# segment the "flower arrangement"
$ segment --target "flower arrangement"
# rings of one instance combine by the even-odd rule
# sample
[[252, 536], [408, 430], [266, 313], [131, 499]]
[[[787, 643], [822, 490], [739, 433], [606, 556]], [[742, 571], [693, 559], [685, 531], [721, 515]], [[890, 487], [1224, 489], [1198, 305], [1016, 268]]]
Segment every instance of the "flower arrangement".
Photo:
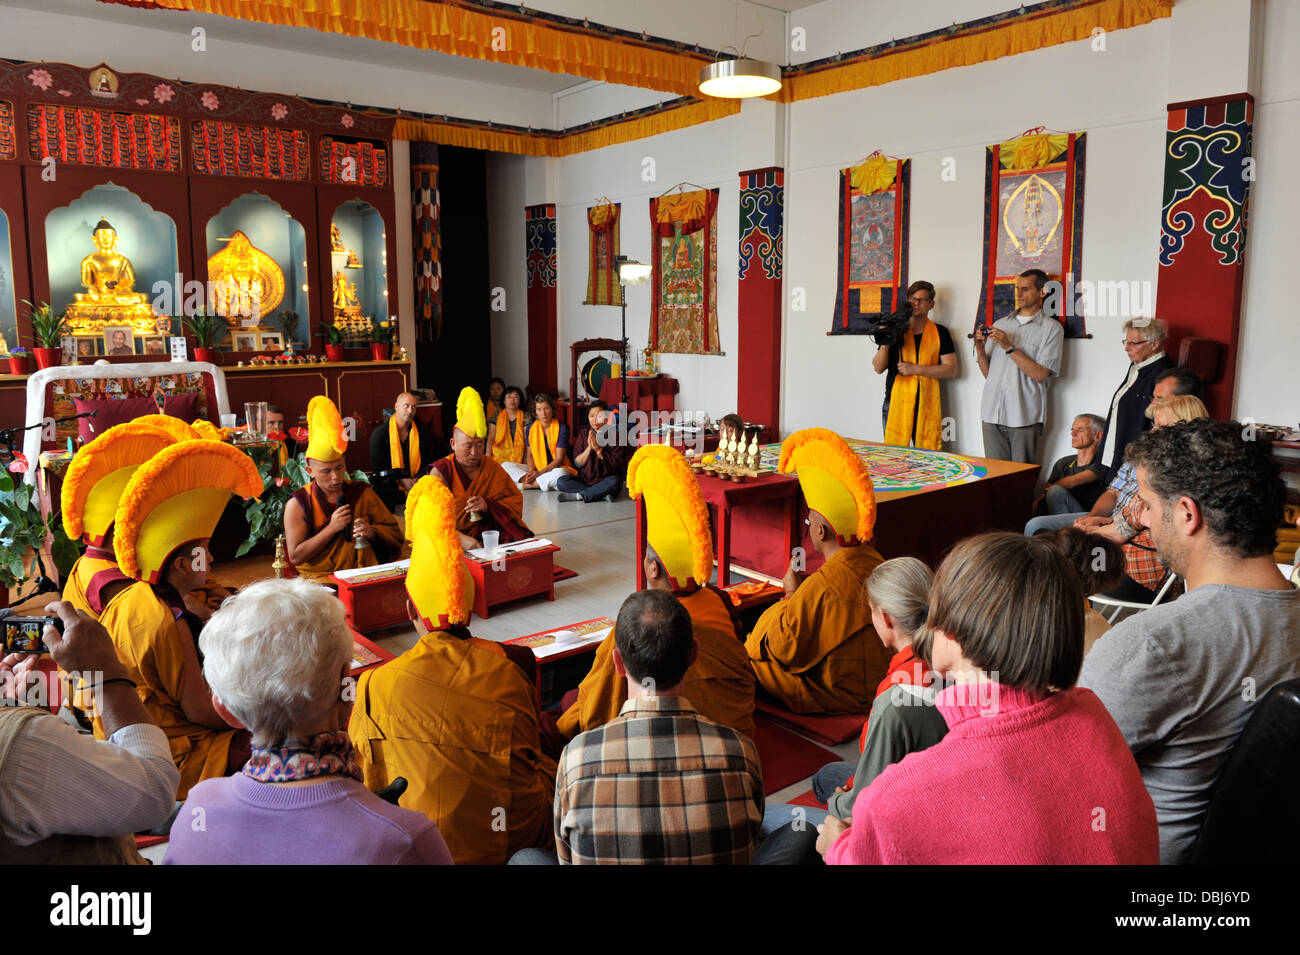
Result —
[[393, 330], [391, 321], [376, 321], [372, 320], [370, 325], [369, 336], [371, 342], [377, 344], [391, 344], [393, 339]]

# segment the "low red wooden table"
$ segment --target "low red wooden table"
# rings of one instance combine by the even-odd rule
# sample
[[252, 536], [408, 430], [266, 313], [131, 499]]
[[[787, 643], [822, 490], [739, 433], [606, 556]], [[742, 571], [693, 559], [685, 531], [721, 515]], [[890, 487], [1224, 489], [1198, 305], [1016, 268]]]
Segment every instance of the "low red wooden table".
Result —
[[331, 582], [337, 586], [339, 598], [344, 605], [347, 622], [357, 632], [368, 633], [409, 624], [405, 583], [409, 560], [403, 560], [394, 565], [374, 568], [371, 572], [362, 571], [346, 579], [331, 574]]
[[505, 554], [497, 561], [481, 560], [466, 554], [464, 562], [474, 580], [475, 592], [474, 613], [486, 620], [492, 607], [530, 596], [546, 595], [549, 600], [554, 600], [554, 554], [561, 549], [556, 545], [551, 544], [545, 547], [519, 552], [510, 552], [510, 545], [501, 545]]
[[393, 654], [368, 639], [354, 629], [350, 628], [354, 643], [354, 649], [352, 665], [350, 675], [355, 678], [362, 673], [378, 667], [395, 658]]
[[582, 654], [594, 654], [615, 623], [612, 618], [600, 617], [512, 639], [503, 642], [510, 645], [526, 646], [533, 652], [538, 664], [536, 670], [536, 686], [539, 702], [542, 698], [543, 676], [543, 667]]

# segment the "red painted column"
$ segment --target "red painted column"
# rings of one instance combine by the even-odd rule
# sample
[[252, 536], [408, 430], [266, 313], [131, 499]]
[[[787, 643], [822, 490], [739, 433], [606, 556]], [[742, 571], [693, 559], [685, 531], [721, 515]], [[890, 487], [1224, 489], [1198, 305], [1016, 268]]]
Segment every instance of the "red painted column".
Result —
[[530, 388], [556, 394], [557, 387], [557, 265], [555, 205], [526, 206], [527, 317], [528, 327], [528, 368]]
[[781, 348], [782, 329], [784, 172], [778, 166], [740, 172], [740, 225], [738, 287], [738, 316], [739, 322], [737, 411], [747, 421], [767, 425], [774, 441], [780, 424]]

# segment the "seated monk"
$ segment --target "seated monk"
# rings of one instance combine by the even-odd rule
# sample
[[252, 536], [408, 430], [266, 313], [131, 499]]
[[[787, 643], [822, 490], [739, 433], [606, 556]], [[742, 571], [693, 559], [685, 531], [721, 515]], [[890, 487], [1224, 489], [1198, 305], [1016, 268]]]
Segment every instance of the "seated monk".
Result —
[[[247, 732], [233, 730], [214, 710], [211, 691], [203, 676], [196, 642], [203, 622], [189, 612], [182, 597], [205, 583], [210, 568], [209, 539], [232, 493], [246, 498], [262, 492], [262, 481], [250, 458], [233, 447], [216, 441], [196, 440], [172, 443], [139, 467], [125, 486], [115, 517], [115, 543], [121, 571], [137, 581], [116, 599], [101, 621], [109, 632], [118, 655], [152, 719], [166, 735], [181, 778], [178, 800], [201, 780], [237, 772], [248, 758], [250, 743]], [[97, 718], [94, 732], [103, 739], [103, 725]]]
[[883, 559], [868, 543], [874, 531], [875, 503], [871, 481], [865, 466], [837, 433], [816, 427], [792, 434], [783, 444], [778, 467], [783, 474], [795, 469], [809, 510], [808, 523], [813, 544], [826, 560], [817, 572], [803, 579], [793, 559], [785, 580], [786, 598], [764, 611], [745, 643], [760, 686], [783, 706], [795, 713], [867, 713], [888, 666], [890, 656], [873, 628], [865, 581]]
[[522, 519], [523, 497], [518, 487], [498, 462], [484, 454], [487, 430], [481, 398], [473, 388], [465, 387], [457, 401], [457, 421], [452, 433], [452, 453], [434, 463], [434, 469], [452, 493], [456, 528], [463, 548], [468, 549], [481, 547], [483, 530], [498, 530], [501, 544], [525, 539], [534, 536]]
[[396, 519], [367, 484], [348, 480], [344, 453], [348, 446], [340, 416], [329, 398], [317, 395], [308, 405], [309, 434], [305, 465], [312, 482], [297, 491], [284, 507], [284, 525], [288, 557], [300, 575], [313, 579], [325, 578], [335, 571], [377, 565], [397, 558], [402, 548], [402, 535]]
[[504, 864], [514, 852], [527, 847], [547, 848], [554, 843], [553, 808], [556, 762], [542, 752], [536, 686], [500, 644], [472, 637], [466, 626], [475, 594], [456, 531], [451, 492], [430, 474], [417, 483], [408, 496], [407, 529], [413, 546], [405, 585], [420, 641], [397, 659], [360, 675], [348, 730], [367, 789], [377, 790], [404, 776], [409, 786], [401, 800], [403, 807], [423, 812], [436, 823], [456, 864]]
[[[729, 599], [708, 583], [713, 569], [713, 546], [705, 503], [697, 482], [681, 453], [667, 445], [647, 445], [637, 450], [629, 465], [628, 484], [633, 497], [645, 497], [647, 550], [644, 561], [648, 588], [672, 593], [689, 613], [698, 650], [697, 657], [685, 674], [685, 696], [702, 716], [754, 738], [755, 677], [731, 615]], [[558, 720], [558, 729], [567, 739], [617, 718], [627, 700], [627, 680], [616, 672], [613, 660], [615, 636], [612, 630], [599, 647], [591, 669], [579, 687], [577, 700]]]

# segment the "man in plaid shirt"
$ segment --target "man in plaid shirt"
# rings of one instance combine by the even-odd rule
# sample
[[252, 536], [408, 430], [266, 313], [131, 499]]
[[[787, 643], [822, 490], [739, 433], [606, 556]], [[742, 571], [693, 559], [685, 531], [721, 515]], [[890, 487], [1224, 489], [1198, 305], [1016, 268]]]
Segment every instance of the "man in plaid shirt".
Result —
[[622, 604], [615, 628], [614, 668], [627, 680], [628, 700], [615, 720], [577, 736], [563, 752], [558, 770], [554, 812], [557, 853], [561, 864], [746, 864], [752, 861], [764, 807], [762, 776], [756, 748], [747, 736], [700, 716], [683, 694], [686, 673], [698, 651], [688, 612], [672, 594], [657, 589], [634, 593]]

